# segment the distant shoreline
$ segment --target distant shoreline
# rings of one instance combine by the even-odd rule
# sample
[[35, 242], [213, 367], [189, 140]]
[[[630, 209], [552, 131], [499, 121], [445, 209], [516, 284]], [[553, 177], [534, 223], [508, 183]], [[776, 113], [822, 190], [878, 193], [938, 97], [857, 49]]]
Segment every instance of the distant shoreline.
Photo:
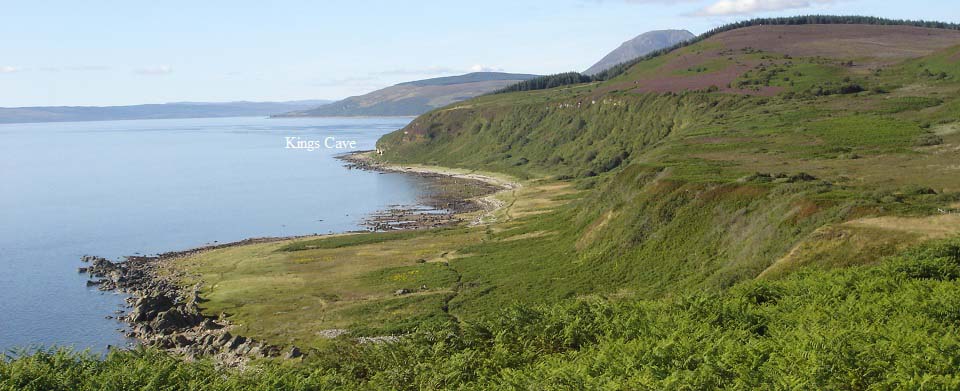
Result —
[[272, 119], [300, 119], [323, 118], [332, 118], [337, 119], [348, 118], [352, 119], [375, 118], [415, 118], [420, 115], [354, 115], [334, 116], [307, 116], [303, 115], [293, 116], [275, 115], [271, 115], [265, 118]]
[[69, 123], [88, 123], [101, 122], [132, 121], [177, 120], [184, 120], [193, 119], [197, 120], [208, 119], [232, 119], [247, 118], [270, 119], [318, 119], [322, 118], [335, 119], [370, 119], [397, 118], [412, 119], [418, 116], [404, 116], [400, 115], [396, 116], [307, 116], [287, 117], [267, 115], [240, 115], [238, 116], [213, 116], [191, 117], [148, 118], [127, 118], [105, 119], [89, 119], [81, 120], [75, 119], [57, 120], [35, 121], [25, 121], [5, 122], [0, 119], [0, 126], [11, 125], [48, 124], [54, 123], [58, 124]]
[[479, 181], [508, 190], [515, 189], [521, 187], [520, 183], [501, 175], [497, 175], [481, 173], [471, 170], [460, 170], [452, 168], [437, 166], [407, 165], [381, 162], [375, 159], [370, 155], [376, 151], [370, 150], [357, 151], [335, 156], [338, 159], [349, 162], [359, 168], [363, 168], [377, 171], [416, 174], [428, 174], [454, 177]]

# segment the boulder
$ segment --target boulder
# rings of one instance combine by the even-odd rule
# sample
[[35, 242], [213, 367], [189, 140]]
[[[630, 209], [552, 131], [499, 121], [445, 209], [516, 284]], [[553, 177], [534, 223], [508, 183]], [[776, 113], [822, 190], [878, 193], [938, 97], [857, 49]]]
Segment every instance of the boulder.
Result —
[[279, 356], [281, 352], [279, 347], [271, 345], [267, 345], [262, 348], [262, 349], [264, 356], [269, 357], [275, 357]]
[[173, 339], [176, 346], [184, 347], [192, 345], [194, 343], [190, 339], [185, 336], [181, 334], [177, 335], [173, 338]]
[[157, 295], [155, 296], [145, 296], [138, 299], [134, 302], [132, 310], [129, 317], [132, 322], [146, 322], [155, 319], [161, 311], [165, 311], [169, 309], [173, 306], [173, 301], [165, 295]]
[[175, 330], [189, 328], [198, 325], [202, 321], [202, 317], [198, 314], [185, 311], [179, 307], [178, 307], [159, 313], [151, 324], [154, 329], [163, 331], [164, 330]]
[[173, 348], [177, 345], [176, 344], [173, 338], [162, 338], [162, 339], [157, 340], [156, 345], [163, 349], [169, 349]]
[[228, 332], [226, 332], [222, 334], [215, 340], [215, 344], [218, 345], [222, 346], [226, 346], [232, 337], [232, 335]]
[[205, 319], [201, 322], [200, 327], [204, 330], [217, 330], [222, 328], [224, 327], [220, 325], [210, 319]]
[[293, 359], [301, 357], [303, 355], [299, 348], [293, 345], [290, 349], [284, 356], [285, 359]]
[[237, 350], [242, 345], [246, 342], [246, 338], [242, 336], [236, 336], [227, 344], [227, 348], [230, 350]]

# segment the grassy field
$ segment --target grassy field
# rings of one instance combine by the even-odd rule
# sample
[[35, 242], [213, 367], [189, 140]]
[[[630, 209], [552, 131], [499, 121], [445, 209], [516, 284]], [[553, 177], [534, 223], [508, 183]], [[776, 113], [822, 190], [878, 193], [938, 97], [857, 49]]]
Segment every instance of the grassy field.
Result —
[[458, 302], [461, 289], [470, 289], [473, 280], [464, 280], [460, 260], [475, 257], [468, 249], [480, 243], [512, 242], [546, 235], [525, 236], [510, 233], [527, 218], [550, 211], [551, 207], [566, 204], [562, 196], [575, 194], [567, 184], [544, 181], [530, 181], [520, 188], [497, 194], [504, 205], [485, 220], [497, 222], [492, 225], [429, 230], [326, 236], [224, 248], [179, 260], [172, 266], [188, 272], [191, 277], [182, 282], [186, 285], [202, 283], [203, 310], [210, 315], [223, 314], [238, 326], [237, 333], [285, 345], [293, 344], [303, 347], [316, 347], [324, 344], [333, 331], [347, 328], [353, 336], [398, 334], [408, 332], [419, 326], [444, 323], [456, 319], [460, 312], [451, 301]]
[[[324, 245], [312, 247], [317, 240], [302, 239], [291, 243], [282, 242], [222, 249], [180, 262], [177, 266], [194, 273], [204, 284], [204, 310], [214, 314], [224, 313], [239, 326], [239, 333], [282, 343], [308, 347], [314, 344], [324, 330], [349, 328], [354, 330], [359, 325], [392, 325], [378, 330], [382, 335], [395, 332], [394, 328], [445, 319], [441, 308], [447, 300], [457, 279], [457, 273], [440, 263], [417, 264], [419, 260], [437, 257], [464, 242], [478, 239], [478, 233], [467, 230], [449, 230], [390, 238], [380, 242], [369, 240], [390, 234], [340, 236], [320, 241]], [[399, 296], [393, 293], [400, 289], [407, 289], [415, 293]]]

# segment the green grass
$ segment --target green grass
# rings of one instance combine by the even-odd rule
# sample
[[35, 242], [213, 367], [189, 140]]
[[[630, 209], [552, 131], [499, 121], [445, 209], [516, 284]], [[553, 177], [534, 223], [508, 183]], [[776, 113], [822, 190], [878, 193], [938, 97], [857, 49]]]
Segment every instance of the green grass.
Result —
[[848, 149], [866, 153], [910, 152], [907, 148], [912, 147], [920, 136], [925, 133], [916, 124], [886, 117], [861, 115], [855, 115], [827, 119], [810, 123], [806, 131], [822, 142], [811, 149], [830, 151], [840, 149]]
[[398, 232], [387, 232], [364, 234], [347, 235], [321, 238], [310, 240], [299, 240], [281, 247], [276, 251], [300, 251], [318, 249], [333, 249], [352, 246], [381, 243], [394, 240], [399, 240], [409, 238], [417, 234], [416, 233], [404, 231]]
[[[807, 96], [814, 95], [830, 95], [829, 91], [845, 84], [856, 82], [861, 84], [865, 82], [862, 77], [853, 75], [836, 61], [830, 61], [818, 58], [802, 59], [796, 59], [773, 58], [769, 56], [760, 59], [760, 64], [736, 79], [732, 84], [742, 88], [747, 88], [753, 86], [768, 86], [783, 87], [787, 93], [799, 94]], [[851, 79], [852, 75], [856, 80]]]
[[[284, 345], [294, 344], [305, 347], [324, 345], [327, 341], [316, 334], [319, 330], [348, 328], [356, 335], [378, 335], [403, 333], [418, 325], [445, 321], [450, 318], [443, 309], [459, 277], [456, 272], [437, 260], [443, 255], [476, 240], [482, 233], [477, 229], [440, 229], [431, 231], [344, 235], [233, 247], [213, 251], [179, 260], [173, 267], [187, 271], [190, 277], [182, 283], [189, 286], [201, 281], [202, 310], [209, 316], [224, 315], [238, 326], [238, 333]], [[403, 295], [394, 294], [401, 288], [410, 292]]]
[[960, 359], [960, 280], [960, 239], [950, 239], [910, 249], [874, 265], [798, 272], [779, 280], [744, 282], [720, 293], [699, 293], [655, 300], [638, 300], [589, 297], [542, 306], [512, 305], [457, 329], [446, 324], [425, 328], [391, 344], [359, 344], [340, 339], [315, 351], [302, 365], [271, 359], [244, 371], [218, 369], [208, 361], [186, 362], [150, 350], [116, 351], [103, 358], [60, 350], [0, 359], [0, 390], [98, 390], [167, 389], [229, 390], [250, 389], [484, 389], [914, 389], [954, 389], [960, 386], [956, 364]]
[[883, 108], [878, 112], [892, 114], [900, 113], [908, 111], [917, 111], [938, 106], [943, 104], [943, 99], [933, 97], [911, 96], [905, 96], [888, 99], [883, 102]]

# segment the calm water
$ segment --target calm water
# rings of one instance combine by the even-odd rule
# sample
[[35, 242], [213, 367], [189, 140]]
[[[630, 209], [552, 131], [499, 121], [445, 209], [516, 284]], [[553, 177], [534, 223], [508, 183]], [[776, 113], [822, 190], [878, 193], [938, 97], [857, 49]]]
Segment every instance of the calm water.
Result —
[[29, 346], [69, 345], [82, 349], [102, 350], [107, 344], [120, 345], [127, 343], [116, 329], [122, 324], [105, 318], [120, 307], [123, 297], [85, 287], [85, 277], [76, 273], [81, 255], [90, 254], [114, 258], [137, 253], [150, 254], [251, 237], [337, 232], [358, 229], [359, 220], [366, 214], [393, 204], [415, 204], [422, 179], [398, 174], [380, 174], [346, 169], [332, 156], [342, 151], [322, 149], [311, 151], [285, 149], [285, 136], [299, 136], [305, 140], [322, 140], [327, 136], [356, 141], [361, 149], [371, 149], [379, 136], [408, 124], [410, 118], [308, 119], [223, 118], [219, 119], [157, 120], [0, 125], [0, 350]]

